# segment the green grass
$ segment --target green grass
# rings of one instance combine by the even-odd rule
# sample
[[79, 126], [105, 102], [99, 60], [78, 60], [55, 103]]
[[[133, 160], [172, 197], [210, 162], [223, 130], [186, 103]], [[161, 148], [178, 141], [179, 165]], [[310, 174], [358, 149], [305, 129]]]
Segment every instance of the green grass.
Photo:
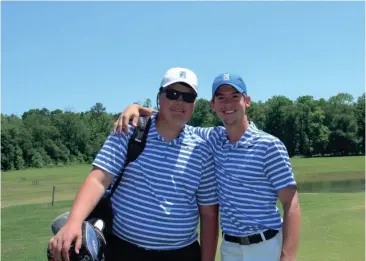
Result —
[[56, 168], [52, 168], [32, 169], [20, 171], [14, 171], [2, 173], [2, 207], [6, 207], [16, 205], [20, 205], [36, 203], [51, 203], [52, 197], [53, 186], [56, 186], [55, 196], [55, 200], [72, 200], [74, 197], [81, 183], [91, 169], [91, 165], [80, 165], [75, 166]]
[[50, 225], [53, 219], [62, 213], [68, 211], [71, 205], [72, 201], [61, 201], [52, 207], [51, 204], [38, 204], [20, 205], [4, 208], [1, 213], [2, 229], [1, 260], [6, 261], [34, 261], [47, 260], [46, 253], [47, 245], [48, 241], [52, 235]]
[[365, 240], [364, 236], [365, 230], [365, 193], [323, 193], [321, 194], [300, 194], [300, 199], [302, 211], [302, 219], [300, 239], [300, 245], [297, 260], [302, 261], [329, 261], [333, 260], [354, 261], [358, 261], [365, 260]]
[[[21, 261], [26, 260], [37, 261], [46, 259], [45, 251], [47, 242], [51, 235], [50, 224], [55, 217], [69, 209], [80, 184], [91, 169], [90, 165], [81, 165], [61, 168], [48, 168], [9, 172], [2, 173], [1, 207], [2, 235], [1, 258], [5, 261]], [[302, 220], [300, 244], [297, 261], [325, 260], [353, 261], [365, 260], [365, 252], [364, 248], [365, 242], [364, 234], [365, 230], [365, 193], [359, 193], [301, 193], [300, 200], [302, 211]], [[291, 160], [297, 181], [302, 182], [356, 179], [364, 178], [365, 172], [365, 157], [345, 157], [343, 158], [325, 158], [303, 159], [296, 158]], [[52, 186], [56, 186], [55, 205], [51, 207], [52, 191]], [[216, 260], [220, 260], [219, 247]]]
[[[364, 261], [364, 247], [365, 243], [364, 234], [365, 228], [364, 224], [365, 218], [364, 193], [324, 193], [322, 194], [300, 194], [302, 210], [302, 221], [300, 243], [297, 260], [300, 261], [339, 261]], [[46, 259], [45, 250], [46, 252], [47, 242], [51, 235], [50, 228], [50, 224], [53, 219], [60, 214], [68, 210], [71, 205], [71, 201], [61, 201], [56, 203], [53, 207], [49, 204], [32, 204], [28, 205], [7, 207], [2, 210], [2, 261], [37, 261]], [[220, 261], [219, 246], [216, 260]]]
[[336, 157], [302, 158], [295, 158], [291, 159], [291, 163], [293, 168], [296, 179], [299, 182], [319, 181], [334, 180], [345, 180], [365, 178], [365, 156], [355, 156], [353, 157]]

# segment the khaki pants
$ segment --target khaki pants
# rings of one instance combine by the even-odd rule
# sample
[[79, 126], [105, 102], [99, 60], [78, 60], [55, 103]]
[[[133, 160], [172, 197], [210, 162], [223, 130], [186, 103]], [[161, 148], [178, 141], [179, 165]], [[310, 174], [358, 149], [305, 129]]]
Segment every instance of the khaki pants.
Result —
[[241, 245], [237, 243], [228, 242], [223, 239], [221, 245], [221, 261], [279, 261], [281, 255], [282, 247], [282, 229], [276, 236], [270, 239], [256, 244], [246, 245]]

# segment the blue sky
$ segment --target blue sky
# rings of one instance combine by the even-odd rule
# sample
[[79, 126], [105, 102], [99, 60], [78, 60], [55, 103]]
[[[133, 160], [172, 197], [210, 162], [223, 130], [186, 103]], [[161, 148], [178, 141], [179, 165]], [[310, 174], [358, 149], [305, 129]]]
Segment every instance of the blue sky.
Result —
[[302, 95], [311, 95], [315, 98], [328, 98], [340, 92], [350, 93], [357, 99], [365, 90], [365, 2], [134, 2], [1, 2], [2, 33], [1, 88], [2, 113], [19, 115], [30, 109], [39, 108], [86, 111], [97, 102], [102, 102], [109, 113], [120, 112], [129, 104], [151, 98], [154, 104], [161, 77], [170, 67], [186, 67], [192, 69], [199, 77], [199, 97], [209, 99], [212, 80], [220, 72], [234, 72], [242, 75], [252, 99], [265, 101], [275, 95], [284, 95], [293, 100]]

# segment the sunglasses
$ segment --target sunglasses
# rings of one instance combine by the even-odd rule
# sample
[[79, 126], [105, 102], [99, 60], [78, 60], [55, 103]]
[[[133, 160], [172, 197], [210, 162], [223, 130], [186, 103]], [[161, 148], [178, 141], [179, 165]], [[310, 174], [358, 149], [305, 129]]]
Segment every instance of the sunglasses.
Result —
[[167, 98], [170, 100], [178, 100], [181, 96], [183, 101], [189, 103], [193, 103], [195, 100], [197, 96], [196, 94], [192, 93], [185, 92], [181, 92], [176, 90], [171, 89], [167, 89], [163, 91], [165, 92]]

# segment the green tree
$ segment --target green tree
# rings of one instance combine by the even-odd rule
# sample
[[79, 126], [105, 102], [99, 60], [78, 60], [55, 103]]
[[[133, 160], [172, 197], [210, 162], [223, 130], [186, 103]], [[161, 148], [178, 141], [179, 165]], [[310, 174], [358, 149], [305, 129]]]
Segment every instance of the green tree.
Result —
[[267, 112], [266, 104], [262, 102], [261, 101], [257, 102], [252, 101], [248, 111], [248, 119], [253, 122], [255, 123], [256, 127], [263, 130], [264, 128], [265, 130], [265, 124], [266, 120]]
[[266, 102], [267, 109], [267, 113], [264, 124], [265, 128], [264, 130], [280, 139], [285, 145], [290, 155], [293, 156], [295, 153], [295, 148], [296, 143], [294, 139], [296, 129], [295, 128], [294, 108], [294, 104], [291, 100], [284, 96], [274, 96]]
[[[21, 116], [1, 114], [1, 171], [31, 167], [42, 167], [63, 164], [90, 163], [93, 159], [110, 133], [113, 123], [120, 114], [108, 114], [102, 103], [96, 103], [88, 111], [79, 113], [68, 111], [57, 110], [50, 111], [46, 108], [29, 110]], [[284, 96], [275, 96], [265, 102], [252, 102], [248, 112], [248, 118], [256, 124], [258, 128], [272, 134], [282, 140], [286, 146], [290, 156], [299, 154], [308, 156], [317, 155], [345, 155], [365, 153], [365, 92], [355, 102], [352, 95], [345, 93], [340, 93], [327, 99], [316, 100], [311, 96], [300, 96], [294, 102]], [[206, 127], [223, 125], [221, 121], [211, 109], [209, 100], [198, 99], [189, 125]], [[152, 104], [151, 99], [146, 99], [142, 105], [151, 108]]]
[[329, 142], [328, 137], [329, 139], [329, 131], [328, 127], [323, 124], [325, 118], [325, 114], [321, 107], [317, 106], [314, 111], [310, 113], [310, 117], [309, 136], [311, 149], [310, 150], [311, 154], [319, 154], [323, 155], [326, 151], [327, 146]]
[[355, 111], [353, 101], [353, 96], [349, 94], [345, 93], [340, 93], [335, 96], [330, 97], [327, 105], [325, 110], [325, 125], [330, 129], [329, 138], [329, 142], [327, 150], [329, 153], [337, 155], [348, 155], [351, 153], [356, 153], [357, 149], [358, 142], [357, 135], [357, 124], [355, 115]]
[[151, 99], [149, 99], [149, 98], [145, 100], [143, 104], [143, 107], [150, 108], [152, 108], [152, 104]]
[[359, 138], [358, 147], [358, 152], [365, 154], [365, 92], [363, 95], [359, 97], [355, 106], [355, 113], [357, 125], [357, 137]]
[[298, 153], [302, 155], [310, 156], [312, 152], [311, 144], [312, 144], [311, 126], [315, 126], [311, 123], [312, 116], [311, 116], [315, 109], [315, 104], [312, 96], [302, 96], [297, 98], [295, 102], [296, 114], [297, 137], [298, 147]]
[[204, 99], [198, 99], [196, 102], [195, 108], [193, 113], [188, 123], [188, 124], [193, 126], [208, 127], [213, 126], [215, 120], [210, 107], [210, 103], [208, 100]]

